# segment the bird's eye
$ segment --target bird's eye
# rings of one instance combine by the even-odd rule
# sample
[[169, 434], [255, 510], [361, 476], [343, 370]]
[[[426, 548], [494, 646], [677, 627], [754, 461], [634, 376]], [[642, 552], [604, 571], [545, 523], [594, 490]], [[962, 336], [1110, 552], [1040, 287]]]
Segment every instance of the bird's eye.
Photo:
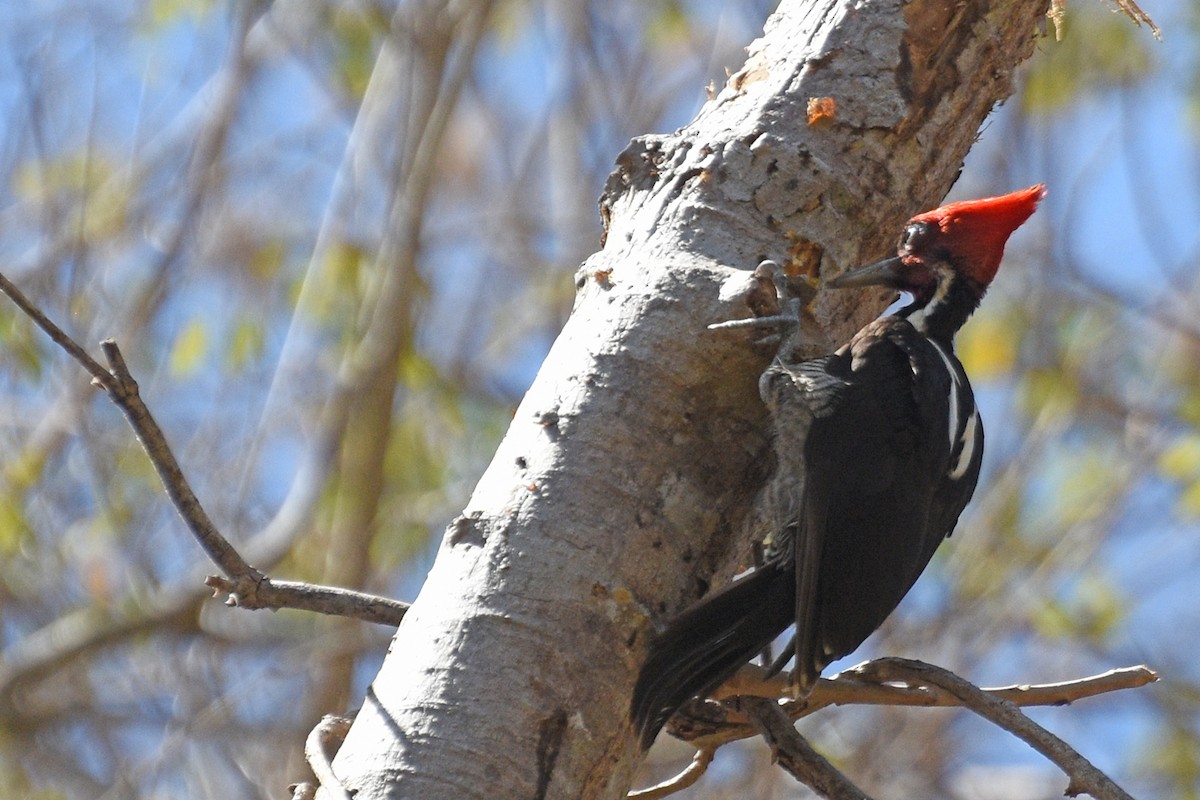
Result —
[[906, 226], [899, 243], [899, 250], [903, 252], [909, 252], [920, 249], [927, 245], [931, 234], [930, 228], [928, 224], [920, 222], [914, 222]]

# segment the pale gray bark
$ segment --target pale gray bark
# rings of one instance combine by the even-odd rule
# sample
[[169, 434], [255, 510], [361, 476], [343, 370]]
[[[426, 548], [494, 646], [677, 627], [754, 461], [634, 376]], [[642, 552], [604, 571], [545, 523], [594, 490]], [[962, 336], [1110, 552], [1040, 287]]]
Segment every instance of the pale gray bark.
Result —
[[[751, 347], [749, 334], [709, 333], [708, 323], [750, 313], [738, 297], [749, 273], [763, 257], [829, 275], [887, 252], [906, 216], [935, 205], [950, 187], [986, 113], [1010, 93], [1013, 69], [1031, 53], [1046, 0], [987, 2], [784, 0], [741, 69], [687, 127], [671, 135], [639, 138], [621, 155], [602, 202], [607, 224], [606, 245], [579, 269], [577, 303], [463, 515], [450, 526], [440, 552], [333, 766], [357, 799], [622, 797], [640, 758], [627, 719], [628, 700], [648, 635], [713, 581], [729, 575], [747, 546], [741, 524], [764, 476], [765, 418], [755, 385], [770, 353]], [[833, 341], [844, 339], [880, 306], [859, 296], [828, 294], [815, 302], [815, 316]], [[805, 104], [823, 96], [836, 101], [836, 120], [809, 126]]]

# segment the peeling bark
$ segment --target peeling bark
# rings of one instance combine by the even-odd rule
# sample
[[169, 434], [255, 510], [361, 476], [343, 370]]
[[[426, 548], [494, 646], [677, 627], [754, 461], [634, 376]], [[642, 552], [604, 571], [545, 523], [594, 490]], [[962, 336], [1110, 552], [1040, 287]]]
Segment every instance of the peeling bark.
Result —
[[[640, 759], [627, 716], [630, 692], [651, 630], [736, 570], [750, 542], [744, 521], [765, 474], [765, 418], [756, 382], [771, 353], [752, 346], [749, 333], [707, 332], [709, 323], [747, 314], [749, 272], [765, 257], [806, 274], [827, 276], [887, 253], [904, 219], [937, 203], [951, 186], [987, 112], [1011, 92], [1013, 71], [1031, 52], [1047, 0], [948, 4], [935, 0], [802, 3], [784, 0], [739, 70], [688, 126], [671, 135], [639, 137], [621, 154], [600, 202], [606, 241], [577, 273], [577, 303], [465, 511], [449, 528], [433, 569], [404, 622], [333, 767], [356, 798], [623, 797]], [[879, 310], [885, 297], [822, 293], [813, 304], [815, 320], [831, 341], [843, 340]], [[809, 100], [822, 110], [809, 125]]]

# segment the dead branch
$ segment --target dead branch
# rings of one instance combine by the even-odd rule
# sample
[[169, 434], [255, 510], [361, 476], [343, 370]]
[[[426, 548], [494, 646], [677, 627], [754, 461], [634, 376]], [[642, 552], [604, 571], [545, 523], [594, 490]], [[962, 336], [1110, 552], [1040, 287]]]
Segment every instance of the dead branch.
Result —
[[[862, 663], [828, 679], [820, 679], [807, 699], [792, 699], [786, 675], [769, 676], [765, 668], [747, 665], [711, 695], [710, 701], [685, 705], [667, 727], [673, 735], [700, 748], [692, 765], [668, 782], [627, 795], [635, 800], [664, 797], [696, 782], [704, 770], [691, 774], [704, 753], [704, 768], [721, 745], [758, 734], [766, 737], [782, 767], [818, 792], [822, 791], [813, 781], [821, 779], [823, 767], [811, 765], [810, 746], [801, 738], [801, 745], [784, 736], [773, 721], [777, 716], [791, 723], [829, 706], [844, 705], [966, 707], [1023, 739], [1061, 768], [1070, 776], [1069, 796], [1085, 792], [1103, 800], [1125, 800], [1129, 795], [1067, 745], [1017, 710], [1022, 706], [1062, 706], [1093, 696], [1144, 686], [1159, 680], [1156, 672], [1143, 665], [1116, 669], [1073, 680], [1042, 684], [1022, 684], [982, 689], [944, 669], [920, 662], [896, 658], [884, 658]], [[826, 798], [865, 796], [825, 794]], [[830, 783], [831, 791], [848, 790]]]
[[409, 607], [408, 603], [381, 596], [338, 587], [265, 578], [254, 584], [249, 578], [228, 579], [210, 574], [203, 582], [214, 590], [214, 596], [224, 593], [228, 594], [227, 605], [251, 609], [272, 609], [287, 608], [337, 616], [347, 617], [394, 627], [398, 626]]
[[831, 800], [871, 800], [871, 798], [811, 747], [795, 728], [793, 722], [776, 701], [759, 697], [741, 697], [731, 702], [749, 718], [750, 722], [771, 748], [774, 760], [790, 774], [822, 796]]
[[325, 715], [310, 733], [305, 742], [305, 756], [321, 787], [335, 800], [350, 800], [351, 796], [334, 774], [332, 768], [332, 760], [345, 738], [350, 728], [353, 718], [348, 716], [332, 715]]
[[398, 601], [354, 591], [287, 581], [274, 581], [248, 563], [217, 529], [191, 488], [162, 431], [140, 396], [138, 384], [131, 374], [116, 342], [110, 339], [99, 344], [110, 367], [102, 366], [1, 273], [0, 289], [58, 345], [92, 376], [93, 383], [103, 389], [125, 416], [154, 467], [174, 507], [205, 552], [226, 577], [211, 576], [204, 582], [214, 589], [229, 593], [227, 604], [249, 609], [270, 608], [293, 608], [360, 619], [390, 625], [398, 625], [408, 606]]
[[1153, 20], [1138, 4], [1135, 0], [1112, 0], [1119, 10], [1137, 26], [1141, 27], [1143, 24], [1147, 26], [1155, 39], [1161, 41], [1161, 30]]
[[1058, 766], [1069, 776], [1069, 782], [1065, 795], [1073, 797], [1085, 793], [1102, 800], [1133, 800], [1127, 793], [1064, 741], [1024, 715], [1014, 702], [992, 695], [949, 671], [920, 661], [897, 658], [881, 658], [856, 668], [859, 674], [876, 681], [938, 686], [950, 694], [966, 708], [1014, 734]]
[[[819, 680], [812, 693], [804, 700], [792, 700], [785, 675], [768, 676], [765, 668], [748, 664], [711, 695], [714, 701], [742, 695], [755, 696], [786, 701], [781, 706], [791, 719], [798, 720], [828, 706], [843, 705], [864, 705], [938, 707], [962, 707], [963, 701], [936, 684], [895, 685], [865, 677], [874, 662], [866, 662], [827, 679]], [[995, 698], [1021, 706], [1061, 706], [1086, 698], [1121, 690], [1141, 687], [1159, 680], [1157, 674], [1145, 665], [1110, 670], [1096, 675], [1053, 683], [985, 688], [980, 690]], [[700, 746], [714, 746], [756, 735], [748, 720], [716, 703], [706, 703], [703, 714], [678, 714], [669, 727], [675, 736]]]
[[682, 772], [664, 782], [645, 789], [630, 792], [627, 796], [627, 800], [658, 800], [689, 787], [698, 781], [706, 771], [715, 754], [715, 748], [706, 747], [698, 749], [689, 765]]

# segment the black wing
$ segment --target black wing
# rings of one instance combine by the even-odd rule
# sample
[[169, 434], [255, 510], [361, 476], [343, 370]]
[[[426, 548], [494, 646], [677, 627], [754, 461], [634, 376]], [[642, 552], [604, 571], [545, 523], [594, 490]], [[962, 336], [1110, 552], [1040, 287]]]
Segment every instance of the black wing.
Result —
[[[836, 379], [837, 397], [809, 400], [814, 416], [803, 444], [807, 467], [802, 530], [797, 545], [797, 675], [800, 683], [811, 682], [826, 664], [855, 650], [896, 607], [928, 563], [941, 540], [950, 533], [973, 490], [982, 453], [982, 433], [966, 379], [952, 352], [940, 349], [902, 319], [889, 316], [867, 326], [847, 347], [821, 362], [825, 373]], [[969, 448], [961, 441], [972, 419], [974, 423]], [[812, 600], [799, 596], [807, 586]]]
[[764, 398], [773, 410], [777, 470], [768, 494], [776, 521], [772, 556], [766, 565], [692, 606], [654, 640], [634, 691], [630, 715], [646, 748], [666, 721], [687, 699], [715, 689], [792, 623], [796, 622], [797, 681], [807, 689], [827, 663], [854, 650], [894, 609], [927, 564], [940, 541], [950, 533], [974, 489], [982, 453], [982, 434], [967, 381], [953, 353], [930, 342], [903, 319], [888, 317], [866, 326], [847, 347], [828, 357], [790, 366], [777, 363], [764, 375]]

